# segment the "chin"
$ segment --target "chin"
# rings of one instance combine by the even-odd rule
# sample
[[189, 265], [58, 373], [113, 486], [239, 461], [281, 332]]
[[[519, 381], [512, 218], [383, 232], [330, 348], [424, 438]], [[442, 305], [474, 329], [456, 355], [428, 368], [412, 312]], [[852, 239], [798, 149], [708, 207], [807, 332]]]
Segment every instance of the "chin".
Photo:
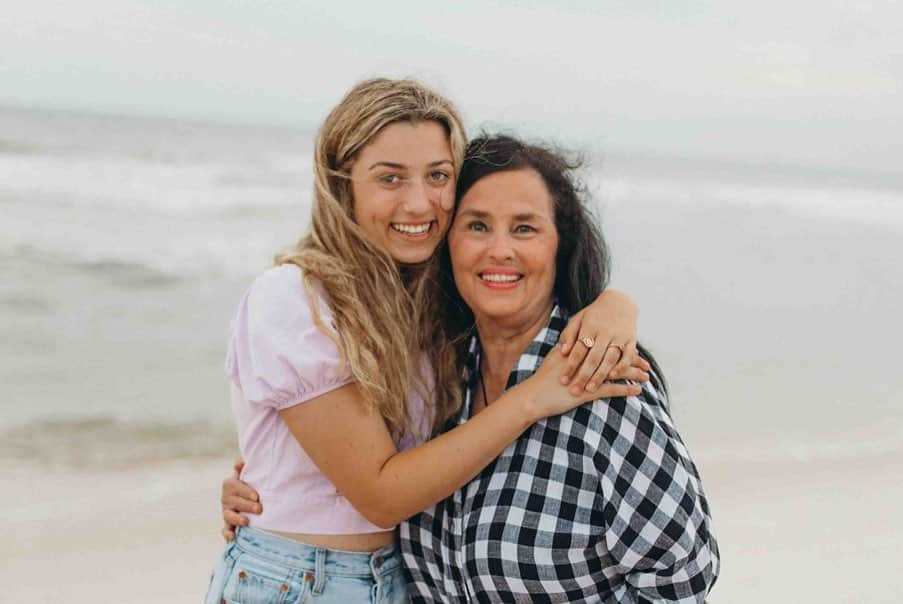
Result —
[[480, 315], [486, 318], [496, 320], [501, 320], [510, 318], [518, 313], [523, 308], [504, 303], [498, 304], [482, 304], [470, 305], [475, 315]]
[[396, 262], [403, 264], [420, 264], [428, 261], [433, 255], [436, 249], [437, 245], [431, 245], [415, 250], [408, 249], [402, 250], [391, 250], [391, 255]]

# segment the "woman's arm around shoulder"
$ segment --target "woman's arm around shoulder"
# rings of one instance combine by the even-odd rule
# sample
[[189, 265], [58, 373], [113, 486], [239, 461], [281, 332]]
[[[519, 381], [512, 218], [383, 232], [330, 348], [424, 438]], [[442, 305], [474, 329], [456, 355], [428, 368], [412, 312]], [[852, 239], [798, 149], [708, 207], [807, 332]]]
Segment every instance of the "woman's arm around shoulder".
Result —
[[[595, 397], [598, 393], [575, 398], [559, 383], [558, 375], [565, 360], [556, 346], [534, 376], [508, 391], [481, 412], [460, 426], [417, 447], [398, 453], [381, 415], [366, 408], [355, 384], [350, 384], [298, 405], [281, 410], [280, 414], [297, 440], [318, 467], [361, 514], [377, 526], [389, 528], [445, 498], [469, 481], [494, 459], [530, 425], [541, 418], [562, 413]], [[623, 396], [639, 393], [640, 386], [611, 383], [601, 388], [609, 396]]]

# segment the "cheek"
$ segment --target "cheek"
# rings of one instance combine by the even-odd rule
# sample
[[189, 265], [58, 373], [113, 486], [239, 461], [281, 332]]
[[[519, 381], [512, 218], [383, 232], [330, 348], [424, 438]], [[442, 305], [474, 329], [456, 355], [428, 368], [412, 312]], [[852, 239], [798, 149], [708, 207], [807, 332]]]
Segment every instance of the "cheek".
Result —
[[465, 277], [469, 272], [473, 265], [473, 248], [472, 243], [469, 245], [466, 239], [452, 231], [448, 237], [448, 243], [451, 262], [451, 266], [454, 280], [459, 290], [468, 286], [469, 282]]
[[533, 271], [537, 276], [541, 276], [544, 282], [554, 283], [556, 272], [557, 240], [543, 246], [543, 249], [536, 249], [534, 254], [531, 256], [530, 265]]
[[352, 204], [353, 215], [356, 222], [360, 223], [362, 217], [366, 215], [366, 209], [368, 205], [366, 201], [368, 198], [368, 193], [364, 187], [353, 181], [351, 186]]
[[359, 224], [381, 218], [389, 214], [385, 209], [390, 207], [390, 200], [386, 198], [385, 192], [375, 188], [364, 186], [354, 186], [354, 209], [356, 220]]
[[460, 239], [454, 232], [450, 232], [447, 239], [451, 263], [452, 270], [455, 277], [462, 270], [461, 266], [463, 259]]

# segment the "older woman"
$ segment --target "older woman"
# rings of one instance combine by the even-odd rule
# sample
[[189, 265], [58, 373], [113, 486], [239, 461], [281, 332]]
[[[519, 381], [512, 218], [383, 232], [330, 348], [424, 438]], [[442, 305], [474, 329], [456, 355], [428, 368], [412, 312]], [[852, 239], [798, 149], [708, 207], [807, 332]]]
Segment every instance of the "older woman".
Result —
[[[660, 371], [654, 370], [653, 379], [637, 397], [601, 399], [539, 422], [526, 431], [474, 480], [445, 500], [401, 526], [401, 545], [413, 601], [702, 602], [718, 575], [719, 559], [707, 503], [697, 470], [673, 424]], [[474, 325], [465, 356], [467, 381], [464, 409], [448, 427], [462, 424], [492, 406], [504, 392], [529, 377], [552, 351], [570, 313], [583, 307], [607, 281], [607, 259], [604, 243], [581, 203], [567, 163], [549, 151], [504, 136], [473, 140], [458, 185], [458, 208], [448, 239], [448, 254], [455, 279], [449, 291], [466, 304], [454, 324], [459, 333]]]
[[[400, 545], [413, 602], [702, 602], [718, 575], [719, 555], [699, 474], [672, 422], [660, 370], [653, 363], [652, 380], [638, 396], [598, 399], [560, 415], [542, 420], [525, 431], [472, 481], [436, 505], [400, 524]], [[451, 431], [498, 403], [503, 394], [534, 374], [547, 356], [558, 354], [556, 344], [570, 314], [584, 307], [607, 283], [607, 259], [604, 242], [581, 204], [568, 163], [546, 150], [505, 136], [473, 140], [457, 185], [458, 205], [444, 255], [454, 277], [445, 283], [452, 312], [447, 318], [448, 335], [461, 341], [460, 358], [465, 377], [464, 405], [460, 413], [445, 425]]]

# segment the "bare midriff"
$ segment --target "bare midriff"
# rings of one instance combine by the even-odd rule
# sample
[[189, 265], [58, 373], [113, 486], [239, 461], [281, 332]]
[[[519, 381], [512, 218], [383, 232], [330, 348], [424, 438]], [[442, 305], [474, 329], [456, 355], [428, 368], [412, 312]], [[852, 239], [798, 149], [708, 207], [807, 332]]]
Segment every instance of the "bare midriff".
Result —
[[304, 543], [312, 546], [351, 552], [371, 552], [394, 543], [394, 531], [360, 534], [336, 535], [308, 534], [283, 532], [270, 530], [268, 531], [281, 537]]

